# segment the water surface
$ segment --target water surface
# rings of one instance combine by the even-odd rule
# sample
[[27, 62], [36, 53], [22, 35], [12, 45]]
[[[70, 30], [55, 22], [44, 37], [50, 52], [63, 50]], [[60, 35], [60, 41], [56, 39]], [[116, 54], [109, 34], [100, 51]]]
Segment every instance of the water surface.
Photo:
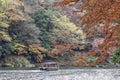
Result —
[[49, 71], [33, 70], [0, 70], [0, 80], [120, 80], [120, 69], [60, 69], [62, 70], [54, 71]]

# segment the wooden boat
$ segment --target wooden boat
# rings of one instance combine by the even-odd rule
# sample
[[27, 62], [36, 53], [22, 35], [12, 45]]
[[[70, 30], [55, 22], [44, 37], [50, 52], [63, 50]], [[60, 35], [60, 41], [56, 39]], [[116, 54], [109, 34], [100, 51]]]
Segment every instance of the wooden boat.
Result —
[[59, 64], [56, 62], [43, 62], [45, 63], [41, 63], [40, 70], [44, 70], [49, 71], [58, 70], [59, 68]]

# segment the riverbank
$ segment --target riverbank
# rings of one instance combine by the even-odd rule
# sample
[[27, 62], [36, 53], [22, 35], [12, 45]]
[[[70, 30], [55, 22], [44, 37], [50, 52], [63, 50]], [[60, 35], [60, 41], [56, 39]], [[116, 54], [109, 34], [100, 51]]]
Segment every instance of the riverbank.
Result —
[[[60, 67], [60, 71], [62, 68], [62, 70], [75, 69], [120, 69], [120, 67], [106, 67], [104, 68], [100, 67], [102, 68], [98, 67], [80, 67], [68, 66], [70, 67], [66, 66], [64, 67]], [[39, 70], [39, 67], [27, 68], [18, 68], [6, 67], [0, 67], [0, 70]]]

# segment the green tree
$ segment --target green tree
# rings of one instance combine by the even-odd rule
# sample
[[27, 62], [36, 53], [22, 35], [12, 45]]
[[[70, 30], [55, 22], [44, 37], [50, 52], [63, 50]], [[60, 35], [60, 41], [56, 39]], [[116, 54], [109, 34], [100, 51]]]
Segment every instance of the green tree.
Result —
[[49, 14], [49, 10], [41, 9], [37, 9], [39, 10], [36, 10], [33, 17], [35, 21], [36, 26], [39, 27], [40, 32], [39, 37], [39, 38], [41, 41], [41, 46], [46, 47], [44, 48], [50, 49], [50, 44], [52, 40], [51, 32], [54, 26], [53, 22], [52, 24], [52, 19], [50, 18], [51, 14]]

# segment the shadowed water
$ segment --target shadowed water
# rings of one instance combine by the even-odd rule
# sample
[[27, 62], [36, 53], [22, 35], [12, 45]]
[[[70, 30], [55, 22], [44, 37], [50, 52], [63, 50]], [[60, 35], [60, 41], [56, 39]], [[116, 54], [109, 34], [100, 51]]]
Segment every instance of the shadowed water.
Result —
[[48, 71], [32, 70], [0, 70], [0, 80], [120, 80], [120, 69], [61, 69], [63, 70], [53, 71]]

